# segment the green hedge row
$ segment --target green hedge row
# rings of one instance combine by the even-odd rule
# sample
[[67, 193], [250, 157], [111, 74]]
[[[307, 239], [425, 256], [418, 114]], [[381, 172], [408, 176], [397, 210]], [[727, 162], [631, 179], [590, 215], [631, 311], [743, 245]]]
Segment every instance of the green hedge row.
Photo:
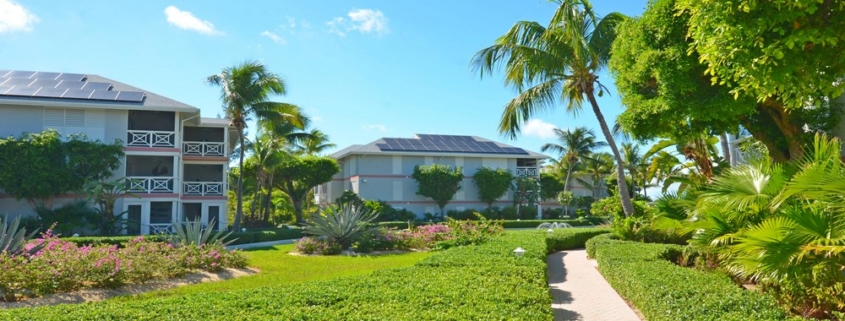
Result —
[[[231, 244], [233, 245], [282, 240], [302, 238], [302, 229], [279, 228], [275, 229], [259, 230], [243, 232], [234, 232], [226, 239], [237, 239]], [[98, 245], [105, 244], [122, 246], [129, 241], [139, 236], [106, 236], [98, 237], [93, 236], [89, 237], [73, 237], [63, 238], [80, 246], [90, 245], [88, 244]], [[145, 235], [144, 238], [155, 241], [163, 241], [164, 237], [160, 235]]]
[[607, 228], [580, 228], [576, 229], [557, 229], [550, 233], [546, 239], [546, 243], [547, 253], [565, 250], [585, 247], [586, 242], [598, 235], [606, 234], [611, 232], [611, 229]]
[[[540, 220], [506, 220], [502, 221], [504, 228], [535, 228], [543, 223], [551, 223], [555, 222], [560, 223], [567, 223], [573, 226], [591, 226], [603, 223], [603, 220], [597, 217], [587, 217], [589, 218], [573, 219], [562, 219]], [[404, 229], [408, 228], [408, 222], [396, 221], [390, 221], [388, 222], [379, 222], [374, 224], [381, 227]], [[412, 225], [415, 226], [433, 224], [428, 222], [413, 222]]]
[[677, 245], [639, 243], [611, 239], [609, 235], [601, 235], [587, 242], [588, 255], [595, 258], [603, 275], [618, 293], [634, 304], [649, 321], [672, 320], [718, 320], [722, 321], [741, 320], [787, 320], [785, 312], [779, 307], [774, 299], [755, 292], [745, 290], [738, 286], [727, 276], [679, 266], [671, 262], [681, 255], [682, 247]]
[[[290, 320], [552, 320], [551, 299], [547, 285], [545, 233], [533, 231], [508, 232], [482, 245], [458, 247], [436, 253], [412, 267], [381, 270], [368, 275], [285, 286], [272, 286], [228, 292], [205, 293], [126, 302], [105, 301], [82, 304], [6, 310], [0, 310], [0, 320], [275, 320], [279, 319]], [[521, 247], [527, 251], [522, 257], [515, 257], [513, 249]]]

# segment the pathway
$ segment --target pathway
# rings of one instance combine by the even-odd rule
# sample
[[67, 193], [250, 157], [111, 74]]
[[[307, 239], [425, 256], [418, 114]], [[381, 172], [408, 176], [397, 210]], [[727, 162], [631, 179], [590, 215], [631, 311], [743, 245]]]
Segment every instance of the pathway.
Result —
[[597, 269], [594, 261], [588, 260], [585, 249], [556, 252], [550, 255], [548, 259], [549, 284], [553, 299], [554, 321], [570, 320], [599, 321], [637, 321], [641, 320], [619, 295], [607, 282]]

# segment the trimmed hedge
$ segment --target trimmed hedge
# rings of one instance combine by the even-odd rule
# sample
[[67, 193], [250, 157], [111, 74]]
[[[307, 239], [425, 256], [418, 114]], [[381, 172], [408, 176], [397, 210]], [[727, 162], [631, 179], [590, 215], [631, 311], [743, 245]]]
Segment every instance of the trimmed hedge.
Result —
[[[603, 223], [601, 218], [595, 217], [588, 217], [590, 218], [574, 219], [560, 219], [538, 220], [505, 220], [501, 221], [504, 228], [535, 228], [543, 223], [551, 223], [555, 222], [560, 223], [567, 223], [573, 226], [591, 226]], [[378, 227], [382, 227], [404, 229], [408, 228], [408, 222], [394, 221], [382, 222], [375, 223]], [[413, 226], [427, 225], [437, 223], [425, 222], [421, 222], [417, 221], [412, 223]]]
[[[226, 240], [236, 238], [232, 245], [293, 239], [297, 239], [303, 236], [301, 229], [277, 228], [278, 229], [258, 230], [243, 232], [233, 232]], [[113, 245], [117, 245], [121, 248], [126, 243], [133, 239], [137, 238], [138, 235], [130, 236], [72, 237], [61, 239], [74, 243], [78, 246], [83, 246], [91, 244], [96, 245], [106, 244]], [[165, 241], [164, 237], [160, 235], [144, 235], [145, 238], [152, 241]]]
[[[368, 275], [283, 286], [272, 286], [228, 292], [204, 293], [183, 296], [124, 302], [103, 301], [83, 304], [4, 310], [0, 311], [0, 320], [260, 320], [283, 319], [290, 320], [552, 320], [551, 298], [547, 284], [545, 234], [534, 231], [507, 232], [482, 245], [459, 247], [439, 252], [411, 267], [378, 271]], [[512, 250], [520, 246], [527, 251], [522, 257], [515, 257]]]
[[558, 251], [580, 248], [585, 247], [586, 242], [598, 235], [607, 234], [611, 232], [611, 229], [607, 228], [580, 228], [576, 229], [557, 229], [546, 238], [546, 243], [547, 253]]
[[651, 321], [670, 320], [728, 320], [788, 320], [787, 316], [774, 299], [756, 292], [745, 290], [735, 284], [728, 276], [679, 266], [673, 263], [681, 255], [682, 247], [677, 245], [640, 243], [610, 239], [611, 237], [602, 235], [587, 241], [587, 253], [597, 260], [602, 274], [618, 293], [630, 301]]

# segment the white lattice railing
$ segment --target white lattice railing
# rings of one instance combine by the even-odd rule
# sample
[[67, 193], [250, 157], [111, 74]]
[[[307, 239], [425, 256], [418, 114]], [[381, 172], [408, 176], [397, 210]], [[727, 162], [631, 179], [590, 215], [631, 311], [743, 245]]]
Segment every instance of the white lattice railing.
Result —
[[538, 176], [538, 170], [537, 168], [529, 167], [517, 167], [516, 172], [516, 176]]
[[174, 193], [174, 177], [136, 177], [127, 177], [128, 192], [137, 193]]
[[211, 156], [225, 156], [224, 149], [224, 143], [220, 142], [183, 142], [183, 154], [188, 155]]
[[223, 182], [184, 182], [183, 185], [183, 189], [182, 194], [187, 195], [199, 195], [203, 196], [208, 195], [223, 195]]
[[173, 232], [172, 228], [172, 224], [168, 223], [164, 223], [160, 224], [150, 224], [148, 225], [149, 229], [149, 234], [169, 234]]
[[164, 147], [175, 147], [175, 132], [159, 131], [128, 130], [128, 146]]

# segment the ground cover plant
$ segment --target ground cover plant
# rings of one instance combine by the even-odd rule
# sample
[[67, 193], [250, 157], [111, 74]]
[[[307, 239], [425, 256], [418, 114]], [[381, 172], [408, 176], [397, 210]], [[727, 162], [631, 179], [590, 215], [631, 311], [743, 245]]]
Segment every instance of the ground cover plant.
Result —
[[[404, 254], [398, 257], [425, 255], [429, 257], [410, 267], [380, 270], [368, 275], [294, 284], [273, 284], [275, 278], [268, 278], [266, 284], [254, 283], [262, 274], [218, 283], [221, 287], [231, 282], [249, 282], [256, 287], [220, 292], [210, 290], [218, 284], [199, 285], [204, 291], [152, 300], [114, 300], [78, 305], [68, 305], [0, 311], [0, 319], [39, 320], [84, 319], [118, 320], [199, 319], [209, 320], [236, 319], [277, 319], [281, 316], [290, 320], [422, 320], [455, 319], [498, 320], [503, 319], [526, 320], [551, 320], [553, 316], [547, 282], [545, 231], [515, 231], [505, 233], [480, 245], [455, 247], [440, 252]], [[383, 258], [321, 257], [292, 257], [283, 261], [300, 260], [304, 262], [311, 260], [379, 260]], [[560, 237], [582, 233], [591, 229], [558, 230]], [[512, 251], [520, 246], [527, 251], [522, 257], [516, 257]]]
[[163, 279], [181, 276], [195, 270], [218, 272], [230, 267], [241, 268], [247, 266], [244, 258], [238, 251], [229, 251], [221, 243], [175, 247], [164, 242], [152, 242], [142, 237], [138, 237], [126, 244], [123, 249], [115, 245], [79, 246], [74, 243], [60, 239], [47, 230], [41, 237], [26, 244], [20, 253], [0, 252], [0, 290], [5, 301], [14, 301], [24, 296], [37, 296], [59, 292], [73, 291], [85, 288], [114, 288], [128, 284], [142, 283], [152, 279]]

